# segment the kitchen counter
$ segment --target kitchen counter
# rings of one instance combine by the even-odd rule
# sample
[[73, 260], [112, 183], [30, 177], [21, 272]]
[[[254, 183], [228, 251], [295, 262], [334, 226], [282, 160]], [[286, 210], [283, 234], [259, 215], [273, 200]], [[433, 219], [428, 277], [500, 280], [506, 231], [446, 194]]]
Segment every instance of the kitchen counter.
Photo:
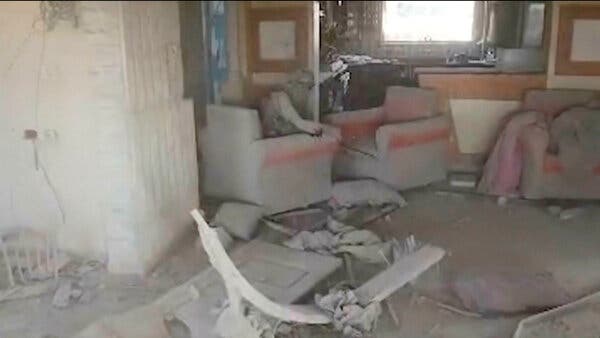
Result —
[[502, 69], [498, 67], [452, 67], [438, 66], [436, 67], [417, 67], [413, 70], [415, 74], [543, 74], [546, 72], [542, 70], [538, 71], [533, 70], [507, 69]]

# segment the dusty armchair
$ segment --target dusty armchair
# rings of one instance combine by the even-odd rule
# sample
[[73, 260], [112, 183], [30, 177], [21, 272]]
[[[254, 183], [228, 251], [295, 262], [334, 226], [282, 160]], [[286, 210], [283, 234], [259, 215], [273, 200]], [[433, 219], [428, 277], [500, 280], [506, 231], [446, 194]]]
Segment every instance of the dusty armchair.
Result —
[[303, 206], [328, 199], [331, 193], [332, 160], [339, 143], [339, 131], [334, 128], [325, 128], [322, 136], [314, 137], [304, 134], [295, 134], [272, 138], [264, 138], [257, 110], [239, 107], [218, 105], [208, 105], [207, 110], [207, 126], [201, 131], [204, 170], [203, 175], [203, 188], [206, 195], [249, 202], [264, 206], [268, 212], [277, 212]]
[[436, 95], [434, 91], [420, 88], [398, 87], [388, 87], [383, 106], [370, 109], [344, 112], [327, 116], [326, 122], [341, 128], [343, 147], [334, 160], [334, 174], [339, 177], [357, 178], [368, 177], [377, 179], [398, 189], [405, 189], [428, 184], [445, 178], [448, 164], [448, 143], [450, 128], [448, 117], [439, 115], [436, 106]]

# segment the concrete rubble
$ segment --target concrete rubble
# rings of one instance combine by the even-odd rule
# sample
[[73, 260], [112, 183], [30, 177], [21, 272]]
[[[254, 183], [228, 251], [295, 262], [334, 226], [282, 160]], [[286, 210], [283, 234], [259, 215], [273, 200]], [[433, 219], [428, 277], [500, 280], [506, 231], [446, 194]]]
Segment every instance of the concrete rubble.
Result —
[[211, 223], [211, 224], [223, 226], [229, 234], [239, 239], [248, 240], [252, 239], [259, 225], [258, 223], [264, 212], [261, 207], [249, 204], [230, 202], [226, 202], [221, 205], [214, 218]]
[[332, 323], [335, 329], [341, 332], [346, 337], [362, 337], [367, 333], [371, 332], [376, 327], [378, 319], [382, 312], [380, 304], [376, 302], [363, 306], [359, 303], [353, 291], [348, 289], [331, 289], [327, 295], [322, 295], [316, 294], [315, 301], [318, 307], [329, 313], [332, 317]]

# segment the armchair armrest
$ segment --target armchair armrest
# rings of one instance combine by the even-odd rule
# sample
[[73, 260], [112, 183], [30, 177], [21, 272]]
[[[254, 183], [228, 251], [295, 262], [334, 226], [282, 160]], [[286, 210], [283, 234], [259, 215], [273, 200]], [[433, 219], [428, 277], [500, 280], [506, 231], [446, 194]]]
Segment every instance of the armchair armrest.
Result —
[[262, 167], [288, 163], [295, 161], [322, 156], [332, 156], [337, 149], [340, 141], [334, 136], [325, 133], [319, 137], [315, 137], [304, 134], [294, 134], [281, 137], [264, 139], [253, 142], [252, 145], [253, 152], [257, 155], [261, 162]]
[[386, 154], [389, 150], [436, 142], [447, 142], [450, 135], [450, 125], [449, 118], [445, 116], [440, 116], [436, 117], [413, 121], [382, 125], [376, 132], [376, 141], [377, 149], [380, 154]]
[[349, 111], [329, 115], [325, 117], [325, 122], [340, 128], [342, 140], [351, 141], [358, 138], [372, 137], [379, 126], [383, 123], [384, 117], [381, 107], [361, 110]]

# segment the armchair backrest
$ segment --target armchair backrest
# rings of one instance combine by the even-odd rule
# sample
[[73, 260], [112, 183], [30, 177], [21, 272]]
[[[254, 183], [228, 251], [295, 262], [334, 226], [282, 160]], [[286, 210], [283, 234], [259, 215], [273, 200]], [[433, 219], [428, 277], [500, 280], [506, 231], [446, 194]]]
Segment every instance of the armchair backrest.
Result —
[[409, 121], [430, 117], [438, 115], [437, 102], [437, 94], [435, 90], [413, 87], [393, 86], [387, 88], [383, 109], [386, 123], [391, 123]]
[[584, 105], [588, 103], [592, 100], [599, 97], [599, 92], [590, 90], [547, 89], [549, 90], [538, 89], [527, 91], [523, 100], [522, 109], [526, 110], [542, 112], [548, 115], [553, 116], [573, 106]]
[[215, 133], [215, 136], [228, 140], [233, 143], [242, 143], [247, 144], [253, 141], [263, 139], [262, 130], [257, 110], [242, 107], [223, 105], [207, 105], [207, 128], [209, 133]]

